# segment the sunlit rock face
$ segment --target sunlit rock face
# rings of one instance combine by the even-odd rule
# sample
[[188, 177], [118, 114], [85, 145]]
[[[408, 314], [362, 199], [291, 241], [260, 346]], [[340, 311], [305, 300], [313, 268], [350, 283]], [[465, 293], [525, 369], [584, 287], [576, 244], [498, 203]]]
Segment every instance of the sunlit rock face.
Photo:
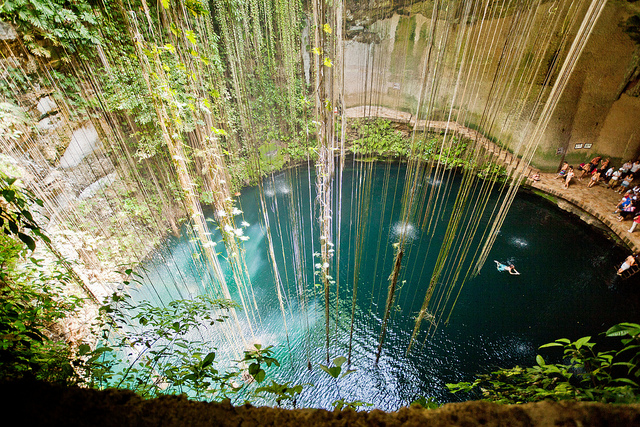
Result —
[[4, 22], [0, 22], [0, 40], [12, 40], [16, 39], [17, 35], [17, 33], [14, 28], [10, 23]]
[[[379, 4], [369, 6], [378, 13], [373, 20], [358, 8], [347, 5], [345, 44], [345, 99], [347, 106], [376, 104], [415, 114], [422, 96], [434, 95], [431, 120], [451, 119], [480, 125], [487, 106], [500, 95], [492, 83], [502, 54], [502, 46], [509, 37], [508, 32], [514, 16], [509, 13], [494, 19], [477, 20], [469, 25], [446, 25], [433, 19], [432, 2], [423, 2], [407, 7]], [[555, 169], [563, 152], [571, 162], [592, 157], [596, 153], [619, 159], [635, 158], [640, 152], [640, 133], [635, 131], [634, 124], [640, 122], [640, 99], [637, 95], [638, 46], [623, 29], [629, 15], [640, 11], [640, 5], [627, 2], [609, 2], [600, 17], [556, 108], [533, 162], [538, 167]], [[513, 92], [510, 107], [498, 113], [496, 122], [502, 125], [487, 128], [491, 137], [497, 137], [515, 149], [518, 139], [536, 114], [519, 114], [517, 104], [531, 106], [536, 96], [536, 89]], [[565, 54], [569, 46], [562, 45], [559, 39], [552, 42], [532, 82], [537, 88], [541, 88], [556, 53]], [[468, 90], [466, 76], [471, 73], [478, 79], [472, 91], [479, 102], [463, 102], [462, 91]], [[541, 25], [556, 10], [545, 3], [536, 12], [535, 22]], [[478, 35], [466, 41], [465, 49], [469, 49], [464, 60], [456, 40], [460, 36], [468, 37], [463, 31]], [[539, 38], [531, 38], [523, 50], [527, 56], [541, 49]], [[441, 69], [436, 77], [428, 74], [436, 61]], [[547, 84], [549, 89], [560, 71], [556, 68]], [[570, 37], [575, 37], [577, 26], [569, 30]], [[535, 65], [519, 64], [523, 71]], [[541, 30], [534, 25], [533, 30]]]
[[78, 129], [72, 134], [71, 141], [60, 161], [59, 166], [63, 168], [68, 168], [79, 165], [85, 157], [94, 152], [100, 145], [98, 134], [95, 128], [91, 123], [88, 126]]

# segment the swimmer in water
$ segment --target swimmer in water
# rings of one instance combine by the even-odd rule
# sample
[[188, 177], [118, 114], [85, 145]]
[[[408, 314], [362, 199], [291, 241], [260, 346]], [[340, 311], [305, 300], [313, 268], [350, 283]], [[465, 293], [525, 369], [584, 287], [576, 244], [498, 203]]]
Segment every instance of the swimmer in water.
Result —
[[510, 275], [520, 275], [520, 273], [516, 270], [514, 265], [513, 264], [507, 265], [501, 263], [496, 260], [493, 261], [496, 263], [497, 269], [500, 272], [504, 271], [508, 271]]

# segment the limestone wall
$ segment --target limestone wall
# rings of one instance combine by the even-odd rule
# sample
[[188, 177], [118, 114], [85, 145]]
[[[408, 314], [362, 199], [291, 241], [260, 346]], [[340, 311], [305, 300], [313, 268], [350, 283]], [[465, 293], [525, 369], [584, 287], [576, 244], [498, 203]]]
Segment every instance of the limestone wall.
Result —
[[[557, 47], [563, 56], [569, 47], [559, 45], [559, 30], [552, 34], [553, 40], [529, 94], [522, 91], [500, 93], [491, 85], [502, 51], [494, 46], [493, 51], [484, 57], [482, 50], [494, 40], [498, 44], [518, 35], [508, 33], [511, 16], [472, 24], [469, 31], [479, 34], [477, 52], [482, 61], [470, 66], [470, 70], [487, 69], [473, 85], [465, 90], [477, 92], [477, 99], [460, 96], [461, 86], [455, 98], [457, 73], [462, 66], [455, 53], [456, 41], [463, 26], [441, 26], [434, 36], [441, 41], [446, 30], [451, 32], [443, 55], [438, 59], [436, 47], [429, 52], [429, 29], [432, 24], [429, 1], [409, 6], [399, 5], [393, 8], [383, 2], [369, 5], [379, 11], [377, 21], [361, 13], [347, 12], [344, 97], [347, 107], [377, 105], [416, 114], [426, 64], [439, 61], [442, 71], [436, 81], [426, 81], [425, 86], [434, 100], [430, 120], [445, 120], [450, 110], [456, 122], [467, 125], [480, 125], [487, 136], [495, 137], [515, 152], [523, 142], [528, 116], [536, 96], [541, 90], [546, 95], [551, 85], [540, 86]], [[632, 15], [640, 12], [640, 4], [626, 1], [609, 1], [600, 17], [543, 137], [533, 163], [545, 170], [554, 170], [562, 159], [563, 151], [570, 162], [579, 162], [598, 153], [618, 160], [637, 157], [640, 153], [640, 99], [637, 95], [637, 77], [639, 48], [623, 30], [621, 25]], [[484, 109], [504, 95], [512, 98], [496, 114], [493, 123], [483, 122]], [[560, 2], [545, 2], [536, 12], [535, 22], [542, 25]], [[538, 39], [532, 37], [528, 48], [531, 54], [540, 47]], [[578, 29], [577, 23], [569, 32], [569, 45]], [[575, 149], [575, 144], [591, 144], [590, 148]]]

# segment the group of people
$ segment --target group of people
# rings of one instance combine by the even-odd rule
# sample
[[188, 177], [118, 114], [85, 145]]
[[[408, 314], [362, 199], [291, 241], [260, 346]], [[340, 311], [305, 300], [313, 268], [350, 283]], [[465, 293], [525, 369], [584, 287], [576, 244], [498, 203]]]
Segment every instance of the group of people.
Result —
[[[619, 169], [612, 166], [608, 158], [604, 159], [600, 156], [596, 156], [588, 163], [583, 163], [578, 166], [580, 173], [578, 180], [585, 178], [589, 178], [588, 188], [590, 188], [602, 181], [605, 183], [607, 188], [613, 189], [622, 194], [630, 188], [635, 176], [640, 170], [640, 159], [633, 162], [630, 160], [626, 161]], [[564, 188], [568, 188], [575, 175], [574, 168], [565, 161], [555, 179], [564, 179]]]
[[623, 221], [629, 219], [633, 219], [633, 222], [628, 232], [633, 233], [638, 224], [640, 224], [640, 186], [636, 186], [631, 189], [626, 191], [618, 204], [616, 205], [614, 213], [617, 217], [618, 221]]

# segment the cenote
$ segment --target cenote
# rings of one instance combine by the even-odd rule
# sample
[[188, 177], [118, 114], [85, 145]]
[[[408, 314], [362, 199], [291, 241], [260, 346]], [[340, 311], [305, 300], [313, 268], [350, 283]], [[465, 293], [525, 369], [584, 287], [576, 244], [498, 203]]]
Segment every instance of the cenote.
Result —
[[[354, 268], [359, 268], [350, 368], [356, 371], [336, 382], [320, 369], [319, 364], [326, 364], [324, 293], [314, 273], [320, 236], [315, 214], [315, 171], [303, 165], [263, 179], [263, 190], [284, 297], [284, 321], [269, 260], [258, 187], [244, 188], [238, 200], [246, 226], [245, 256], [259, 310], [252, 336], [245, 327], [248, 342], [274, 346], [281, 367], [267, 372], [273, 379], [308, 385], [298, 400], [300, 406], [329, 408], [336, 399], [365, 401], [383, 410], [395, 410], [424, 395], [446, 403], [475, 397], [449, 394], [444, 384], [472, 380], [475, 374], [491, 372], [495, 367], [534, 366], [537, 353], [553, 359], [559, 355], [537, 347], [554, 339], [597, 335], [619, 321], [639, 321], [640, 295], [632, 280], [615, 282], [615, 268], [627, 254], [603, 235], [539, 197], [521, 191], [515, 199], [488, 258], [479, 275], [466, 282], [446, 326], [446, 314], [434, 329], [425, 321], [410, 352], [406, 351], [437, 256], [429, 241], [440, 241], [454, 202], [446, 203], [433, 233], [400, 221], [401, 196], [406, 167], [396, 163], [378, 163], [371, 166], [356, 162], [346, 165], [336, 199], [340, 199], [341, 228], [330, 270], [340, 288], [332, 285], [330, 303], [330, 359], [349, 354]], [[181, 238], [171, 238], [144, 263], [144, 284], [132, 292], [134, 299], [146, 299], [159, 304], [205, 292], [212, 279], [193, 258], [187, 233]], [[387, 293], [388, 279], [394, 259], [393, 244], [403, 232], [409, 242], [379, 363], [375, 363]], [[371, 182], [372, 197], [366, 205], [356, 203], [364, 173]], [[498, 271], [493, 260], [514, 263], [522, 275], [515, 276]], [[423, 185], [459, 185], [460, 177], [452, 174], [449, 182], [423, 181]], [[301, 281], [292, 265], [303, 258], [306, 277]], [[356, 244], [361, 236], [361, 261], [355, 260]], [[302, 247], [295, 247], [293, 235], [301, 232]], [[211, 231], [219, 242], [221, 233], [212, 227]], [[227, 270], [227, 279], [233, 291], [232, 274]], [[216, 344], [222, 354], [225, 344]], [[214, 331], [210, 339], [217, 343]]]

